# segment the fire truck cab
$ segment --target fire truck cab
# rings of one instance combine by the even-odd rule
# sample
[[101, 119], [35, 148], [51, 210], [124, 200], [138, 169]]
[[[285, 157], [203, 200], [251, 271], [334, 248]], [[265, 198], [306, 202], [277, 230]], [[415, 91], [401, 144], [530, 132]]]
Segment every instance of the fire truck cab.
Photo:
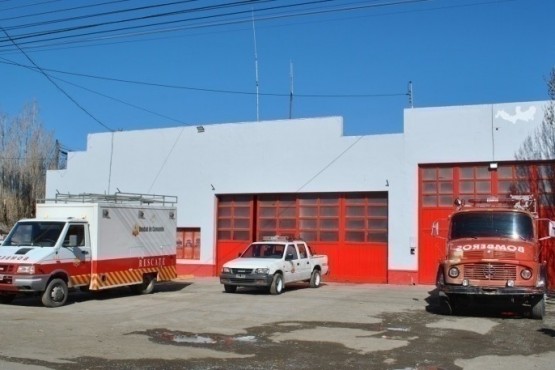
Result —
[[[535, 199], [527, 194], [505, 198], [489, 197], [485, 199], [455, 200], [455, 210], [447, 220], [447, 236], [440, 236], [440, 221], [433, 222], [432, 235], [445, 239], [445, 256], [439, 263], [436, 282], [443, 312], [447, 314], [455, 313], [463, 304], [482, 304], [497, 298], [512, 304], [516, 303], [528, 309], [531, 317], [535, 319], [543, 319], [545, 312], [545, 299], [547, 280], [546, 262], [540, 259], [540, 241], [555, 236], [555, 224], [552, 220], [538, 218]], [[540, 231], [545, 235], [541, 236]]]

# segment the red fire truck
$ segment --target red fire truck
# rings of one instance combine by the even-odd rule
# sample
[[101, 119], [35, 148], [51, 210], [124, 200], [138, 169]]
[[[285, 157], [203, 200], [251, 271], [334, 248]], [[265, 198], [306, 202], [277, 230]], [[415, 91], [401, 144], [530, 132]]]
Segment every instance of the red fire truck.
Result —
[[440, 235], [440, 221], [433, 222], [432, 235], [446, 240], [445, 249], [445, 257], [440, 263], [437, 274], [436, 284], [439, 291], [440, 303], [444, 313], [452, 314], [465, 304], [481, 304], [498, 301], [519, 305], [529, 310], [530, 316], [535, 319], [543, 319], [545, 312], [545, 299], [547, 280], [546, 262], [540, 259], [540, 242], [555, 235], [555, 223], [551, 220], [539, 218], [536, 209], [536, 201], [532, 196], [522, 195], [505, 198], [489, 197], [485, 199], [471, 199], [466, 202], [457, 198], [455, 202], [455, 210], [447, 219], [447, 236]]

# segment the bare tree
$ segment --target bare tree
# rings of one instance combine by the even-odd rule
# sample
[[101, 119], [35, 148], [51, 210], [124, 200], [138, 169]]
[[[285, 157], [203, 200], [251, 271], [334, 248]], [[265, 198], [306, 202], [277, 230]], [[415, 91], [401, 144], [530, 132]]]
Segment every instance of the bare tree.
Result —
[[[550, 99], [545, 109], [544, 117], [542, 123], [533, 134], [527, 137], [516, 155], [516, 159], [525, 161], [536, 160], [545, 160], [547, 161], [535, 166], [536, 173], [531, 172], [532, 167], [524, 165], [519, 168], [521, 172], [521, 177], [526, 179], [524, 186], [529, 189], [534, 189], [538, 197], [539, 205], [538, 211], [542, 217], [547, 217], [552, 218], [555, 213], [555, 164], [553, 161], [555, 158], [555, 66], [551, 71], [547, 82], [548, 94]], [[547, 262], [548, 287], [552, 292], [555, 288], [555, 242], [552, 240], [547, 240], [542, 243], [541, 258]]]
[[541, 124], [533, 135], [528, 136], [519, 150], [516, 155], [516, 158], [520, 160], [534, 160], [551, 159], [555, 158], [555, 66], [551, 72], [550, 76], [547, 83], [549, 96], [550, 100], [545, 108], [544, 118]]
[[40, 117], [37, 103], [34, 102], [26, 105], [18, 116], [12, 118], [0, 113], [0, 225], [7, 229], [20, 218], [33, 216], [36, 200], [45, 196], [46, 170], [56, 168], [57, 149], [53, 134], [45, 130]]

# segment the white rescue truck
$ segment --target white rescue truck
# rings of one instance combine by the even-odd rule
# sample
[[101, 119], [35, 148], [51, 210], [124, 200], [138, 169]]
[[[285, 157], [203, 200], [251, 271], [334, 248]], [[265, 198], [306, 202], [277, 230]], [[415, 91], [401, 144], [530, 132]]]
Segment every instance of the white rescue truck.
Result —
[[234, 293], [239, 286], [250, 287], [267, 287], [272, 295], [281, 294], [287, 283], [304, 281], [309, 283], [312, 288], [320, 287], [322, 275], [328, 274], [328, 257], [324, 255], [313, 255], [310, 247], [303, 240], [293, 240], [284, 236], [265, 237], [264, 241], [252, 243], [239, 257], [224, 264], [220, 276], [220, 281], [227, 293]]
[[19, 220], [0, 246], [0, 302], [9, 303], [19, 294], [40, 294], [44, 305], [48, 307], [57, 307], [66, 304], [69, 288], [95, 291], [128, 285], [133, 292], [145, 294], [152, 292], [157, 281], [167, 281], [176, 278], [176, 209], [177, 197], [172, 196], [124, 193], [117, 192], [113, 195], [99, 194], [57, 194], [55, 198], [39, 202], [36, 207], [36, 218]]

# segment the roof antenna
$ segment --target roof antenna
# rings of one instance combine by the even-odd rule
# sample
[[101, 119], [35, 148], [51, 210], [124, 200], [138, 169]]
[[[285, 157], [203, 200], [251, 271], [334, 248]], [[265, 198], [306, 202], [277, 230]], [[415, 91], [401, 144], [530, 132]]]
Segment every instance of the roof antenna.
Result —
[[290, 92], [289, 111], [289, 119], [292, 119], [293, 99], [294, 84], [293, 69], [293, 64], [291, 60], [290, 62]]
[[252, 20], [253, 33], [254, 43], [254, 51], [255, 69], [255, 73], [256, 93], [256, 120], [259, 121], [259, 82], [258, 61], [257, 50], [256, 35], [255, 24], [254, 11], [253, 9], [251, 10]]
[[409, 81], [408, 85], [408, 89], [407, 96], [408, 94], [409, 104], [410, 108], [414, 108], [413, 103], [413, 92], [412, 81]]

